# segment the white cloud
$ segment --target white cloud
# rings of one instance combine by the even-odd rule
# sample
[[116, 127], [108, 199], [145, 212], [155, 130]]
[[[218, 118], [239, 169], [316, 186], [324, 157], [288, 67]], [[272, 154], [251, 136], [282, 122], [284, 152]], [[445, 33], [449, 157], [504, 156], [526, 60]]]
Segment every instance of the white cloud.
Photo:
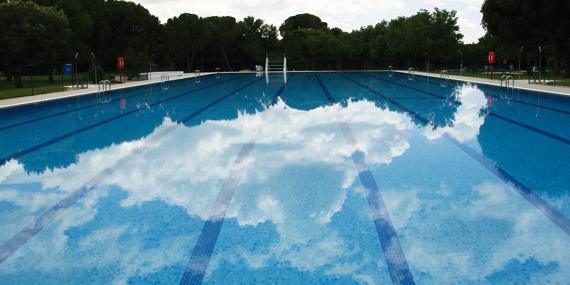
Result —
[[[0, 167], [2, 183], [11, 184], [43, 183], [40, 193], [18, 192], [8, 189], [0, 192], [0, 200], [16, 203], [24, 207], [18, 213], [28, 219], [33, 218], [35, 209], [53, 204], [106, 165], [110, 165], [142, 145], [151, 146], [110, 175], [104, 183], [118, 186], [127, 193], [121, 207], [139, 207], [146, 202], [158, 200], [183, 209], [191, 216], [205, 218], [220, 188], [220, 182], [228, 176], [232, 161], [242, 144], [253, 140], [258, 143], [252, 154], [242, 183], [228, 211], [228, 217], [236, 220], [240, 226], [255, 226], [267, 221], [276, 227], [279, 238], [269, 249], [261, 247], [246, 250], [237, 246], [212, 257], [210, 271], [228, 261], [243, 259], [253, 268], [270, 267], [272, 258], [305, 271], [323, 270], [333, 276], [350, 276], [363, 283], [378, 284], [377, 276], [366, 275], [366, 268], [373, 267], [375, 273], [386, 271], [384, 260], [375, 260], [362, 248], [355, 247], [353, 241], [346, 240], [329, 224], [333, 216], [342, 210], [349, 191], [361, 192], [349, 155], [357, 148], [367, 154], [367, 162], [372, 165], [387, 164], [410, 149], [412, 133], [426, 132], [417, 129], [406, 115], [377, 108], [371, 101], [351, 102], [344, 108], [339, 105], [320, 107], [310, 111], [302, 111], [285, 107], [283, 102], [268, 110], [254, 114], [242, 114], [234, 120], [208, 121], [190, 128], [181, 125], [166, 137], [157, 141], [155, 135], [176, 125], [168, 119], [150, 135], [139, 140], [90, 151], [80, 155], [77, 163], [64, 168], [48, 170], [42, 174], [26, 174], [17, 160]], [[543, 264], [556, 263], [561, 268], [532, 283], [562, 283], [569, 278], [570, 254], [566, 249], [568, 238], [538, 211], [506, 185], [482, 181], [480, 185], [449, 190], [443, 182], [440, 189], [382, 189], [385, 201], [406, 252], [409, 262], [422, 278], [435, 277], [438, 284], [477, 281], [504, 268], [512, 261], [524, 262], [533, 257]], [[90, 221], [97, 215], [98, 202], [109, 190], [109, 185], [102, 185], [71, 207], [48, 229], [27, 244], [3, 265], [4, 272], [15, 273], [29, 268], [25, 256], [34, 256], [34, 271], [53, 272], [109, 265], [116, 269], [115, 283], [126, 283], [131, 276], [142, 276], [185, 261], [196, 239], [196, 232], [182, 237], [165, 237], [156, 248], [145, 248], [137, 226], [113, 225], [91, 232], [76, 245], [68, 244], [67, 230]], [[285, 185], [268, 190], [260, 186], [279, 174], [284, 167], [297, 166], [301, 163], [323, 165], [325, 173], [341, 174], [337, 187], [330, 187], [329, 191], [315, 191], [315, 205], [301, 205], [291, 197], [302, 199], [306, 189]], [[458, 131], [444, 130], [451, 135], [467, 139], [477, 133], [481, 123], [475, 115], [485, 102], [480, 93], [466, 86], [456, 118]], [[489, 233], [492, 242], [474, 244], [473, 236], [450, 228], [458, 225], [471, 230], [480, 221], [486, 222], [483, 228], [500, 229]], [[339, 122], [350, 124], [358, 143], [348, 146], [338, 129]], [[24, 223], [18, 219], [2, 222], [5, 235]], [[356, 216], [369, 211], [365, 207], [350, 213]], [[465, 238], [448, 237], [449, 232]], [[502, 232], [515, 233], [501, 237]]]
[[247, 16], [254, 16], [262, 19], [271, 24], [278, 26], [288, 17], [300, 13], [311, 13], [319, 16], [331, 26], [340, 28], [347, 31], [359, 28], [363, 26], [375, 24], [383, 20], [388, 20], [401, 16], [409, 16], [421, 9], [431, 9], [435, 7], [458, 11], [461, 32], [465, 35], [464, 41], [468, 43], [475, 41], [484, 34], [483, 30], [480, 24], [481, 20], [480, 8], [484, 0], [337, 0], [333, 1], [325, 0], [210, 0], [194, 0], [190, 1], [180, 0], [135, 0], [135, 2], [143, 5], [164, 22], [169, 18], [173, 17], [185, 12], [197, 14], [201, 16], [229, 15], [241, 19]]

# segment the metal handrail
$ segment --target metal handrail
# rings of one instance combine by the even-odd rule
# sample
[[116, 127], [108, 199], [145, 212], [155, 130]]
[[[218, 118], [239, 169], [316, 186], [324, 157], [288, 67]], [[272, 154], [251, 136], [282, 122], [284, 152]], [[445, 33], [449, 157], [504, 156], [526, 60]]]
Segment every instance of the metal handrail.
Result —
[[503, 74], [501, 77], [501, 82], [500, 80], [501, 87], [510, 88], [515, 88], [515, 81], [513, 76], [509, 74]]
[[[97, 92], [98, 99], [100, 103], [108, 103], [112, 101], [112, 96], [111, 98], [109, 91], [111, 91], [111, 82], [108, 80], [103, 80], [98, 83], [98, 94]], [[106, 95], [108, 94], [109, 96], [105, 98], [100, 97], [102, 96], [100, 95]]]
[[170, 76], [168, 75], [163, 74], [162, 76], [161, 74], [161, 90], [165, 91], [169, 89], [170, 87]]
[[199, 70], [195, 70], [194, 73], [194, 81], [197, 85], [198, 84], [202, 81], [200, 79], [201, 73], [201, 71]]

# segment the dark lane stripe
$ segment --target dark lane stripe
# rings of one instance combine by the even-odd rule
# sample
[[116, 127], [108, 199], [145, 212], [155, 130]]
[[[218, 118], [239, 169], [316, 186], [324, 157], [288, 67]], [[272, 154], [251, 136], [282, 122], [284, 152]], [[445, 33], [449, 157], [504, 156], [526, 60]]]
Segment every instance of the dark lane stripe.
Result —
[[422, 116], [421, 116], [389, 97], [388, 97], [377, 91], [345, 75], [341, 74], [340, 75], [340, 76], [349, 81], [354, 83], [362, 88], [367, 90], [389, 102], [399, 108], [409, 113], [417, 120], [427, 125], [431, 124], [431, 122]]
[[543, 130], [523, 123], [519, 122], [495, 113], [490, 112], [489, 115], [496, 118], [512, 124], [526, 129], [531, 131], [542, 135], [553, 139], [565, 144], [570, 145], [570, 139], [565, 138], [549, 132]]
[[[225, 180], [214, 205], [210, 212], [209, 217], [204, 226], [194, 248], [189, 262], [180, 282], [181, 285], [196, 284], [201, 284], [205, 275], [208, 265], [224, 221], [226, 211], [230, 204], [239, 183], [244, 170], [242, 163], [248, 157], [255, 145], [254, 141], [243, 145], [234, 164], [234, 168], [231, 172], [230, 176]], [[286, 86], [283, 84], [274, 96], [272, 102], [277, 102], [277, 98], [284, 92]]]
[[[192, 253], [190, 260], [179, 284], [201, 284], [205, 275], [208, 265], [224, 221], [226, 212], [237, 188], [244, 170], [242, 163], [248, 157], [255, 145], [253, 141], [242, 146], [234, 165], [237, 169], [233, 169], [229, 177], [225, 180], [214, 205], [210, 212], [209, 217], [204, 226]], [[278, 97], [284, 92], [285, 85], [282, 85], [273, 98], [272, 102], [276, 102]]]
[[[361, 73], [357, 73], [358, 75], [362, 75], [377, 80], [386, 82], [390, 84], [413, 90], [417, 92], [425, 94], [436, 98], [449, 100], [450, 99], [454, 99], [449, 97], [444, 96], [424, 90], [410, 86], [393, 81], [377, 77], [367, 74]], [[461, 103], [454, 100], [454, 101], [451, 102], [456, 105], [461, 105]]]
[[[47, 119], [52, 118], [71, 113], [91, 108], [102, 105], [105, 105], [105, 103], [96, 103], [64, 111], [35, 118], [13, 124], [8, 126], [0, 127], [0, 131], [2, 131], [16, 127], [21, 126], [32, 123]], [[126, 99], [142, 96], [149, 94], [152, 91], [147, 91], [138, 93], [127, 96], [121, 97], [117, 98]], [[244, 76], [239, 76], [241, 77], [236, 77], [225, 81], [216, 83], [217, 84], [221, 84], [229, 82], [238, 79]], [[156, 85], [155, 83], [147, 85], [141, 87], [146, 87]], [[89, 94], [82, 97], [94, 96], [96, 94]], [[176, 88], [184, 86], [182, 85], [174, 87]], [[127, 89], [128, 90], [119, 90], [122, 91], [131, 91]], [[117, 93], [112, 95], [118, 95]], [[137, 88], [142, 88], [140, 87], [134, 87]], [[112, 92], [117, 92], [116, 90]]]
[[[477, 83], [450, 79], [443, 79], [431, 77], [432, 80], [426, 80], [427, 83], [436, 86], [443, 87], [438, 83], [433, 81], [446, 81], [453, 82], [452, 84], [455, 86], [460, 86], [458, 85], [469, 83], [473, 84], [478, 85], [481, 90], [488, 96], [501, 100], [506, 101], [510, 101], [519, 103], [530, 106], [537, 107], [543, 109], [548, 110], [559, 113], [570, 115], [570, 111], [568, 111], [552, 107], [545, 106], [534, 103], [524, 101], [516, 99], [507, 100], [498, 95], [493, 94], [492, 92], [500, 90], [500, 87]], [[534, 91], [517, 89], [518, 92], [527, 92], [531, 94], [536, 92], [535, 96], [544, 97], [553, 96], [557, 95], [552, 95], [544, 94]], [[427, 76], [421, 75], [419, 76], [423, 77], [428, 78]], [[453, 88], [453, 86], [447, 86], [447, 88]], [[373, 76], [369, 76], [375, 78], [380, 78]], [[487, 90], [487, 92], [484, 91]]]
[[[47, 226], [57, 219], [61, 213], [75, 203], [80, 199], [90, 192], [108, 176], [123, 165], [132, 158], [146, 149], [146, 145], [134, 150], [118, 161], [112, 166], [104, 170], [90, 180], [79, 189], [75, 191], [52, 207], [39, 217], [3, 244], [0, 247], [0, 265], [22, 246]], [[186, 122], [199, 115], [223, 100], [261, 80], [261, 77], [233, 91], [189, 115], [184, 118], [181, 122]], [[163, 138], [182, 124], [177, 124], [165, 129], [152, 138], [155, 140], [159, 140]]]
[[[365, 154], [357, 149], [352, 155], [353, 161], [358, 171], [360, 181], [366, 190], [366, 194], [373, 221], [375, 225], [380, 242], [383, 249], [384, 255], [393, 284], [403, 284], [410, 285], [415, 284], [414, 280], [393, 225], [387, 208], [385, 204], [376, 181], [371, 172], [365, 163]], [[356, 144], [356, 140], [348, 124], [344, 123], [340, 123], [340, 127], [343, 134], [348, 143], [354, 146]], [[330, 92], [316, 73], [315, 76], [329, 102], [334, 105], [335, 101]]]
[[243, 162], [250, 154], [255, 145], [253, 142], [243, 145], [233, 167], [230, 176], [225, 180], [211, 211], [194, 248], [189, 262], [182, 278], [179, 284], [201, 284], [203, 279], [211, 256], [225, 218], [226, 211], [231, 201], [238, 186], [245, 168]]
[[507, 184], [511, 185], [515, 190], [518, 193], [529, 202], [532, 204], [552, 221], [569, 235], [570, 235], [570, 220], [559, 211], [554, 208], [515, 177], [511, 175], [488, 159], [468, 146], [447, 135], [446, 138], [487, 169], [498, 177], [499, 177]]
[[[570, 139], [565, 138], [547, 131], [525, 124], [495, 113], [489, 111], [489, 116], [491, 116], [504, 121], [524, 128], [530, 131], [547, 137], [558, 141], [565, 144], [570, 145]], [[434, 94], [431, 96], [441, 97], [439, 98], [448, 99], [445, 97]], [[378, 80], [385, 81], [391, 83], [391, 81], [386, 80], [374, 77]], [[416, 90], [418, 89], [411, 87], [407, 87], [412, 90]], [[397, 84], [400, 85], [405, 87], [405, 85]], [[426, 91], [425, 93], [430, 93]], [[371, 75], [366, 75], [369, 76]]]
[[[513, 189], [545, 215], [549, 219], [569, 235], [570, 235], [570, 220], [563, 214], [545, 201], [538, 195], [508, 172], [498, 165], [491, 162], [481, 154], [473, 150], [467, 146], [461, 143], [454, 138], [448, 135], [444, 137], [457, 146], [481, 165], [487, 169], [506, 184], [511, 185]], [[426, 118], [408, 108], [398, 104], [394, 104], [410, 114], [415, 118], [427, 124], [431, 124]], [[380, 93], [348, 77], [341, 75], [344, 78], [360, 86], [389, 101], [393, 101]]]
[[[62, 141], [68, 138], [73, 136], [98, 127], [100, 126], [130, 115], [134, 114], [143, 110], [144, 109], [135, 109], [104, 120], [98, 122], [94, 124], [78, 129], [74, 131], [49, 140], [39, 144], [17, 152], [2, 158], [0, 158], [0, 166], [4, 165], [7, 162], [12, 159], [16, 159], [58, 142]], [[197, 89], [186, 92], [160, 100], [149, 105], [151, 107], [161, 104], [165, 102], [171, 101], [180, 97], [186, 96], [196, 92], [216, 86], [223, 83], [216, 83], [214, 84], [208, 85]], [[257, 81], [261, 79], [256, 79], [252, 84]]]

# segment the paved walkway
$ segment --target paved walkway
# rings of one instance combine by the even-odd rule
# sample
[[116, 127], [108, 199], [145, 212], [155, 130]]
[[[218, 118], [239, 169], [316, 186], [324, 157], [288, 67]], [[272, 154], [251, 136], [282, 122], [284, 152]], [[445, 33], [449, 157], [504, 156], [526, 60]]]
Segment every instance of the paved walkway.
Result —
[[[543, 85], [535, 84], [528, 84], [528, 80], [515, 80], [515, 87], [519, 89], [550, 93], [552, 94], [564, 96], [570, 96], [570, 87], [558, 86]], [[450, 75], [448, 79], [454, 80], [471, 82], [490, 85], [496, 86], [500, 86], [500, 81], [496, 80], [492, 80], [483, 78], [479, 78], [463, 76], [458, 76]], [[418, 75], [440, 78], [440, 74], [429, 73], [416, 71], [415, 73]], [[398, 72], [408, 74], [408, 71], [396, 71]]]
[[[89, 95], [97, 92], [99, 86], [95, 84], [90, 84], [89, 88], [64, 91], [60, 92], [50, 93], [31, 96], [20, 97], [0, 100], [0, 109], [13, 107], [51, 101], [74, 97]], [[136, 81], [119, 84], [112, 84], [112, 90], [117, 90], [134, 87], [147, 85], [160, 82], [160, 79], [151, 79], [153, 80]], [[195, 77], [197, 75], [188, 73], [181, 76], [173, 77], [169, 80], [174, 81]], [[202, 73], [200, 76], [208, 75], [213, 73]]]

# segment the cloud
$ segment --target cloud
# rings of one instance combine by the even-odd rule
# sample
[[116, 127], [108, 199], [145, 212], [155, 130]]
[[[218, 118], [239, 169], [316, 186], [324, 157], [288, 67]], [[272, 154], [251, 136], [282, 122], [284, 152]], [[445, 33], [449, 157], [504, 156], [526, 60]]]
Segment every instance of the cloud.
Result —
[[[99, 171], [143, 145], [149, 148], [108, 176], [104, 183], [66, 211], [55, 223], [35, 238], [2, 265], [2, 272], [18, 274], [29, 269], [29, 257], [33, 257], [35, 273], [28, 276], [42, 276], [36, 272], [58, 272], [113, 267], [113, 283], [127, 283], [132, 276], [143, 276], [186, 262], [197, 235], [194, 231], [184, 236], [157, 235], [156, 247], [145, 246], [145, 227], [162, 223], [160, 219], [131, 224], [131, 220], [124, 224], [103, 223], [102, 228], [81, 231], [85, 237], [71, 237], [70, 230], [92, 222], [98, 214], [107, 217], [112, 214], [98, 211], [113, 188], [119, 189], [124, 196], [111, 197], [118, 208], [137, 209], [159, 200], [166, 209], [182, 209], [190, 218], [205, 219], [223, 181], [231, 170], [233, 158], [244, 143], [255, 141], [257, 145], [247, 163], [247, 170], [226, 216], [240, 227], [257, 227], [264, 223], [271, 224], [279, 237], [268, 245], [247, 249], [239, 246], [224, 248], [224, 252], [213, 256], [209, 272], [226, 262], [245, 260], [252, 269], [271, 267], [275, 261], [303, 271], [353, 278], [361, 283], [376, 284], [385, 267], [384, 260], [373, 258], [368, 250], [342, 234], [348, 232], [334, 227], [333, 219], [345, 208], [351, 196], [362, 195], [350, 157], [356, 148], [366, 154], [368, 163], [377, 170], [406, 154], [418, 142], [428, 145], [426, 141], [438, 138], [425, 129], [418, 129], [405, 114], [380, 109], [371, 102], [359, 101], [341, 105], [325, 106], [308, 111], [295, 110], [280, 102], [270, 109], [254, 114], [241, 114], [234, 120], [207, 121], [190, 128], [165, 119], [162, 125], [145, 138], [83, 153], [76, 164], [38, 174], [27, 174], [16, 159], [0, 167], [0, 176], [5, 187], [0, 191], [0, 201], [13, 203], [21, 208], [14, 213], [24, 219], [3, 219], [4, 239], [35, 216], [37, 211], [52, 205]], [[566, 249], [568, 238], [508, 186], [483, 176], [477, 185], [450, 189], [443, 180], [439, 190], [423, 187], [381, 189], [409, 262], [421, 283], [451, 284], [458, 281], [484, 283], [484, 278], [502, 270], [508, 271], [509, 264], [534, 260], [541, 264], [555, 264], [561, 269], [541, 274], [542, 280], [532, 280], [527, 283], [562, 283], [569, 278], [570, 254]], [[447, 128], [441, 132], [466, 140], [473, 139], [482, 123], [477, 115], [485, 103], [479, 91], [470, 86], [458, 90], [462, 104], [455, 117], [457, 130]], [[314, 182], [302, 179], [283, 183], [273, 181], [292, 168], [308, 169], [316, 168], [331, 184], [312, 192], [297, 185]], [[348, 146], [338, 129], [338, 123], [350, 124], [358, 143]], [[368, 208], [349, 209], [352, 219], [369, 219]], [[30, 185], [41, 184], [37, 192], [20, 191], [11, 185]], [[162, 140], [155, 140], [156, 135], [175, 126], [179, 126]], [[425, 137], [411, 138], [419, 134], [429, 134]], [[269, 187], [274, 182], [282, 187]]]
[[197, 14], [201, 16], [229, 15], [241, 19], [247, 16], [253, 16], [260, 18], [273, 25], [278, 26], [288, 17], [300, 13], [309, 13], [316, 14], [333, 27], [338, 27], [346, 31], [350, 31], [368, 25], [373, 25], [383, 20], [388, 20], [401, 16], [409, 16], [422, 9], [431, 9], [435, 7], [459, 11], [459, 22], [461, 31], [465, 36], [464, 41], [468, 43], [477, 41], [484, 33], [480, 24], [482, 16], [479, 10], [484, 0], [338, 0], [334, 1], [324, 0], [307, 1], [303, 0], [198, 0], [191, 1], [179, 0], [136, 0], [135, 2], [143, 5], [164, 22], [168, 19], [184, 12]]
[[[333, 217], [342, 210], [347, 197], [347, 192], [357, 177], [350, 156], [357, 148], [370, 154], [367, 162], [377, 164], [388, 164], [396, 157], [403, 155], [411, 145], [407, 141], [410, 132], [415, 126], [406, 115], [377, 108], [373, 102], [363, 101], [349, 103], [344, 107], [337, 105], [319, 107], [307, 112], [288, 107], [281, 101], [270, 109], [253, 114], [241, 114], [234, 120], [207, 121], [191, 128], [176, 124], [168, 119], [150, 135], [138, 140], [89, 151], [79, 155], [78, 162], [65, 168], [58, 168], [39, 174], [27, 174], [16, 160], [0, 167], [4, 183], [36, 185], [38, 192], [32, 193], [11, 189], [0, 191], [0, 201], [19, 205], [18, 215], [23, 219], [6, 219], [4, 241], [36, 216], [39, 209], [45, 209], [62, 199], [92, 176], [142, 146], [147, 146], [146, 150], [136, 156], [107, 176], [102, 184], [70, 208], [37, 238], [31, 240], [2, 266], [8, 272], [19, 272], [30, 255], [38, 256], [35, 270], [53, 271], [57, 268], [88, 268], [96, 262], [100, 266], [116, 264], [120, 269], [113, 282], [124, 283], [132, 276], [149, 274], [184, 258], [166, 258], [182, 251], [179, 240], [160, 240], [160, 249], [146, 250], [142, 244], [145, 236], [134, 234], [138, 228], [111, 224], [95, 231], [88, 231], [77, 246], [70, 244], [69, 231], [90, 223], [98, 214], [98, 208], [105, 204], [102, 200], [115, 187], [126, 194], [114, 203], [125, 209], [141, 208], [154, 201], [159, 201], [168, 207], [183, 209], [190, 219], [205, 220], [224, 180], [229, 175], [234, 158], [243, 144], [253, 141], [257, 144], [250, 158], [245, 161], [246, 170], [239, 188], [226, 215], [227, 219], [234, 219], [240, 227], [254, 227], [268, 222], [274, 225], [281, 238], [278, 244], [271, 245], [271, 258], [279, 258], [302, 271], [311, 271], [320, 268], [341, 272], [346, 276], [356, 275], [358, 279], [371, 280], [360, 268], [368, 268], [348, 261], [341, 264], [337, 261], [358, 254], [330, 224]], [[322, 173], [329, 173], [332, 190], [311, 193], [302, 187], [259, 187], [270, 183], [288, 169], [305, 166], [318, 167]], [[361, 126], [353, 130], [359, 141], [357, 145], [346, 145], [338, 127], [339, 121]], [[289, 198], [293, 196], [302, 197], [309, 194], [318, 202], [300, 205]], [[81, 252], [93, 252], [90, 257], [70, 264], [61, 264], [72, 261], [67, 256], [81, 255]], [[257, 252], [256, 257], [250, 256], [252, 266], [266, 266]], [[167, 137], [157, 140], [156, 135], [172, 128]], [[150, 259], [156, 263], [140, 265], [138, 259]], [[186, 247], [193, 245], [192, 237], [186, 237]], [[126, 248], [122, 242], [127, 236], [131, 239]], [[209, 268], [215, 269], [217, 264], [214, 258]], [[127, 262], [130, 258], [138, 260], [133, 264]], [[335, 264], [341, 267], [334, 269], [328, 268]], [[98, 250], [104, 244], [106, 250]]]

